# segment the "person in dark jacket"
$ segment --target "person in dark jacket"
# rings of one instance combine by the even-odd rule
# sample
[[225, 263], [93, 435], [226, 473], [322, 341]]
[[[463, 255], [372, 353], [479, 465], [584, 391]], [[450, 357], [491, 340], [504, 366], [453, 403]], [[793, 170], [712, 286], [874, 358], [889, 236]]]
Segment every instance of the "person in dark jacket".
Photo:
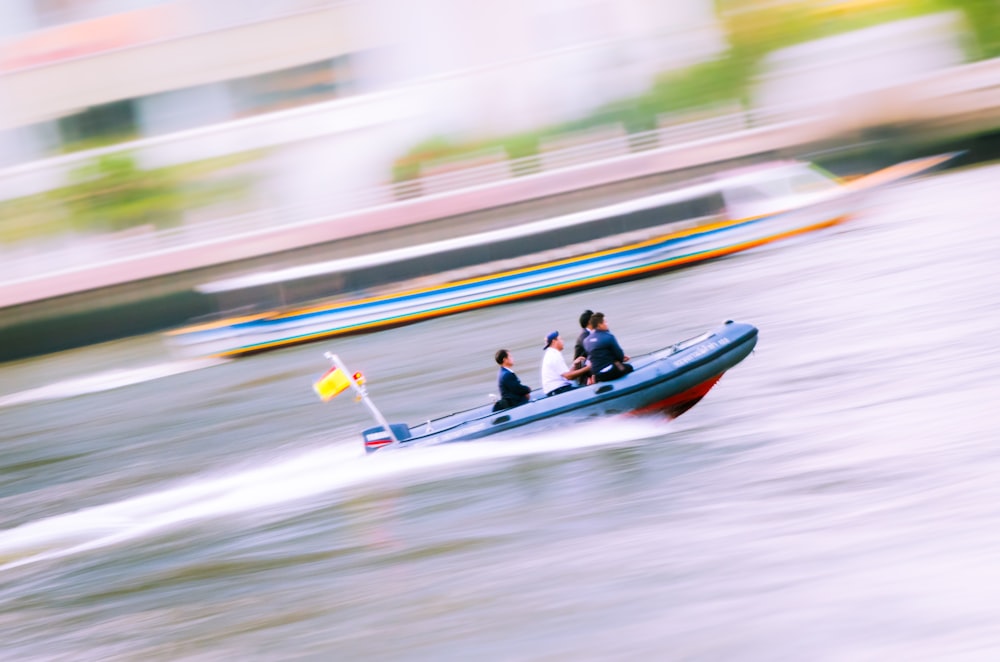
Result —
[[[583, 312], [579, 319], [579, 323], [582, 330], [577, 339], [574, 348], [574, 353], [572, 365], [572, 369], [579, 369], [586, 365], [587, 359], [587, 354], [583, 344], [585, 339], [590, 334], [590, 322], [593, 312], [588, 309]], [[576, 379], [579, 385], [585, 385], [589, 379], [590, 373], [586, 372]]]
[[495, 361], [500, 367], [498, 374], [498, 386], [500, 393], [500, 398], [493, 407], [493, 411], [498, 411], [523, 404], [529, 401], [531, 388], [521, 383], [517, 376], [511, 369], [513, 365], [513, 357], [507, 349], [499, 349], [495, 355]]
[[589, 324], [593, 313], [590, 309], [583, 311], [579, 319], [579, 323], [582, 330], [575, 343], [573, 361], [577, 362], [580, 357], [586, 358], [586, 351], [583, 345], [584, 340], [590, 332]]
[[633, 366], [627, 362], [630, 358], [625, 355], [616, 338], [609, 332], [607, 322], [603, 313], [597, 312], [592, 315], [590, 322], [592, 330], [584, 340], [584, 345], [595, 381], [602, 382], [617, 379], [633, 371]]

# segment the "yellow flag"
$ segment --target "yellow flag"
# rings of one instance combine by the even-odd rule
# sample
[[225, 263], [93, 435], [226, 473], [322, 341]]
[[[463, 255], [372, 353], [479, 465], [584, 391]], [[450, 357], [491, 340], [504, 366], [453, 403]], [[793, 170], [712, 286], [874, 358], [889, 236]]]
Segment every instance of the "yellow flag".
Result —
[[336, 367], [332, 367], [329, 371], [322, 376], [313, 386], [315, 391], [323, 401], [328, 401], [341, 392], [350, 386], [350, 379], [344, 372]]

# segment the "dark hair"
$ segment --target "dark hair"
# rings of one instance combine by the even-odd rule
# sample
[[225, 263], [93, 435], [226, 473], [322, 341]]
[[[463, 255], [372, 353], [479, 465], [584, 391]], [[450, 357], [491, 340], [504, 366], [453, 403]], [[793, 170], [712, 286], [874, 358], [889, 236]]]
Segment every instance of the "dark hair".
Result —
[[590, 321], [590, 327], [595, 330], [600, 324], [604, 322], [605, 315], [600, 312], [596, 312], [591, 315]]
[[583, 312], [580, 316], [579, 321], [581, 328], [586, 328], [589, 324], [593, 312], [588, 309]]
[[499, 349], [495, 354], [495, 360], [498, 365], [502, 365], [504, 360], [508, 357], [509, 353], [507, 349]]

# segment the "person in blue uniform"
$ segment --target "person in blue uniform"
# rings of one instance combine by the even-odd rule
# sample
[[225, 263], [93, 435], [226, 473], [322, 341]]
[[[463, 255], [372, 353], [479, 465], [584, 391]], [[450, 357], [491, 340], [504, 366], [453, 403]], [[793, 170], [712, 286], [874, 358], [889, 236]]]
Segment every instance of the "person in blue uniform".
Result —
[[591, 332], [584, 340], [584, 348], [587, 354], [594, 380], [598, 382], [610, 381], [621, 377], [632, 372], [633, 368], [614, 335], [609, 332], [607, 322], [603, 313], [597, 312], [592, 315], [590, 322]]
[[[587, 365], [587, 357], [583, 342], [590, 332], [590, 319], [594, 312], [588, 309], [580, 315], [579, 322], [582, 331], [577, 338], [574, 348], [574, 352], [572, 365], [573, 369], [578, 369]], [[585, 371], [575, 380], [578, 385], [586, 385], [590, 377], [590, 371]]]
[[[588, 309], [581, 314], [579, 321], [581, 332], [575, 342], [573, 359], [574, 363], [579, 362], [581, 365], [586, 359], [586, 351], [583, 345], [583, 342], [590, 332], [590, 322], [593, 312]], [[582, 356], [583, 361], [579, 361]]]
[[531, 389], [522, 383], [512, 370], [513, 358], [508, 349], [499, 349], [495, 355], [495, 361], [500, 367], [498, 374], [498, 386], [500, 393], [500, 398], [493, 407], [493, 411], [498, 411], [523, 404], [529, 401]]

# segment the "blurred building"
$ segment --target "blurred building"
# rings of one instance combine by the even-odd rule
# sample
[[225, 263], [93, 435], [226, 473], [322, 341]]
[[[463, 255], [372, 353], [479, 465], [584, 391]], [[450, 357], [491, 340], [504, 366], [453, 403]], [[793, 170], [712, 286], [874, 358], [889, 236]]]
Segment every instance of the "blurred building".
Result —
[[754, 90], [754, 104], [791, 116], [824, 112], [836, 113], [842, 129], [855, 129], [866, 125], [902, 122], [914, 115], [912, 99], [900, 93], [900, 87], [906, 85], [920, 86], [921, 80], [928, 75], [960, 64], [970, 59], [971, 39], [965, 15], [954, 10], [894, 21], [799, 44], [772, 52], [762, 62]]
[[703, 58], [722, 48], [708, 0], [688, 0], [667, 6], [653, 0], [430, 0], [421, 3], [399, 0], [6, 0], [0, 6], [0, 145], [6, 164], [27, 160], [79, 146], [160, 135], [421, 82], [427, 86], [409, 101], [426, 113], [427, 131], [503, 132], [576, 117], [597, 105], [642, 90], [658, 72]]
[[306, 2], [295, 0], [273, 2], [126, 0], [7, 0], [0, 5], [0, 127], [6, 135], [8, 160], [22, 160], [69, 148], [158, 135], [341, 97], [356, 91], [355, 57], [378, 46], [377, 36], [365, 30], [356, 3]]

